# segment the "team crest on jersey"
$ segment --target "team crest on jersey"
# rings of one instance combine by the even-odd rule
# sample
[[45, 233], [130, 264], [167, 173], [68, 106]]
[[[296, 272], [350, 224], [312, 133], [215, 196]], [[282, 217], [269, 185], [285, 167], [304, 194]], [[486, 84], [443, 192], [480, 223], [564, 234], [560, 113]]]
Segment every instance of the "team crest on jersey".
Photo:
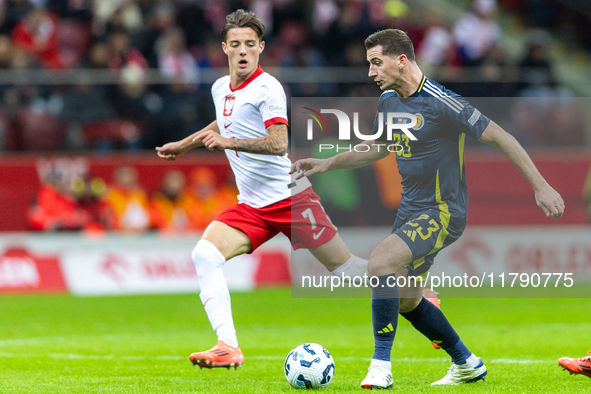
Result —
[[423, 127], [425, 123], [425, 119], [423, 115], [419, 113], [417, 113], [413, 115], [415, 115], [417, 119], [417, 123], [416, 126], [411, 129], [417, 131], [419, 130]]
[[232, 115], [235, 99], [235, 97], [231, 96], [226, 96], [225, 99], [224, 107], [224, 111], [223, 115], [226, 116], [230, 116]]

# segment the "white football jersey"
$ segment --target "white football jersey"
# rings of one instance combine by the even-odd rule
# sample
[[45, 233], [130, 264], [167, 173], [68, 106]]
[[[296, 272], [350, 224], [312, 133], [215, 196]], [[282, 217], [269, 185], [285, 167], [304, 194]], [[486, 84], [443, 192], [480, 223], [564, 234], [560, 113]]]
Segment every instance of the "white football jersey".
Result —
[[[259, 65], [254, 74], [236, 89], [231, 88], [229, 75], [218, 79], [212, 87], [212, 94], [215, 105], [217, 122], [221, 135], [226, 138], [253, 139], [267, 136], [266, 127], [279, 123], [288, 124], [287, 117], [286, 97], [282, 86], [274, 77], [264, 72]], [[292, 164], [287, 154], [282, 156], [258, 154], [225, 150], [235, 176], [238, 189], [240, 193], [238, 197], [240, 203], [245, 203], [256, 208], [261, 208], [290, 197], [308, 188], [311, 184], [306, 177], [294, 182], [289, 172]]]

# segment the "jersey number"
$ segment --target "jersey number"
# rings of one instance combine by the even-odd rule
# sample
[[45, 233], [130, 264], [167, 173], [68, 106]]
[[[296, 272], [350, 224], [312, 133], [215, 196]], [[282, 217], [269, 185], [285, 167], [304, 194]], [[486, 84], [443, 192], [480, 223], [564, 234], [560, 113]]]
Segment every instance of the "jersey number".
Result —
[[407, 157], [411, 157], [411, 152], [409, 142], [410, 141], [409, 137], [405, 134], [393, 134], [393, 143], [397, 145], [396, 152], [398, 156]]
[[301, 213], [303, 217], [309, 219], [309, 220], [311, 224], [312, 230], [316, 229], [317, 225], [317, 223], [313, 214], [312, 210], [309, 208], [308, 208]]
[[423, 229], [420, 225], [414, 221], [419, 220], [424, 220], [429, 218], [429, 215], [424, 214], [415, 219], [412, 220], [406, 223], [415, 228], [415, 230], [423, 240], [427, 239], [436, 231], [440, 228], [436, 221], [434, 219], [430, 219], [428, 223], [430, 226], [426, 229], [427, 233], [425, 234], [423, 233]]
[[428, 222], [431, 226], [427, 228], [427, 235], [423, 234], [422, 229], [422, 227], [418, 227], [417, 230], [416, 230], [420, 237], [424, 240], [428, 239], [433, 233], [439, 229], [439, 225], [437, 223], [434, 219], [432, 219]]

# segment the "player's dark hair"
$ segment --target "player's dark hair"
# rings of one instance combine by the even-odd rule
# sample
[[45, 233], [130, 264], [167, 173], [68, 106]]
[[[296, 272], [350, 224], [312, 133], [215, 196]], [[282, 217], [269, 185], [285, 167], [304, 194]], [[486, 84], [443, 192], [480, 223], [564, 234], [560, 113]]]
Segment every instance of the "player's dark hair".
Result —
[[371, 34], [364, 42], [366, 50], [368, 50], [377, 46], [382, 46], [382, 54], [387, 56], [394, 57], [404, 54], [411, 61], [415, 61], [415, 56], [413, 44], [406, 32], [398, 29], [385, 29]]
[[258, 36], [259, 42], [262, 38], [264, 33], [265, 27], [261, 20], [257, 17], [255, 13], [246, 11], [242, 9], [240, 9], [226, 16], [226, 23], [223, 27], [222, 32], [223, 39], [226, 43], [228, 31], [234, 28], [243, 28], [248, 27], [254, 30]]

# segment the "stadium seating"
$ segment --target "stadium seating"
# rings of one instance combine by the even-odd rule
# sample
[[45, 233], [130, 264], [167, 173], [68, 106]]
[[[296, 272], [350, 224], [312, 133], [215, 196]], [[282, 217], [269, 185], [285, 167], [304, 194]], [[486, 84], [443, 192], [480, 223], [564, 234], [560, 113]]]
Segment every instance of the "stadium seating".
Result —
[[91, 145], [92, 145], [101, 140], [107, 140], [117, 142], [127, 143], [135, 141], [140, 137], [140, 130], [138, 126], [131, 121], [117, 120], [106, 120], [104, 121], [98, 121], [87, 124], [83, 128], [83, 132], [84, 140]]

